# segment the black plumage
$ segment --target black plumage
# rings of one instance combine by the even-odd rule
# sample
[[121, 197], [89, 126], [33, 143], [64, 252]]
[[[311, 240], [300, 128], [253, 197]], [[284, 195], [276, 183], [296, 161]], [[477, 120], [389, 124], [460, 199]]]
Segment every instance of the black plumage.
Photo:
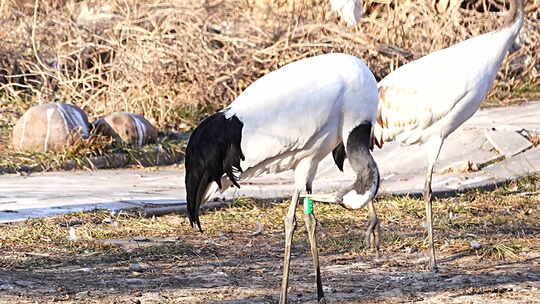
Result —
[[235, 116], [228, 118], [225, 116], [226, 110], [214, 114], [203, 120], [190, 137], [186, 150], [186, 157], [185, 161], [186, 171], [186, 175], [185, 180], [186, 184], [188, 217], [192, 226], [196, 224], [200, 231], [202, 231], [201, 225], [199, 219], [199, 209], [207, 189], [212, 182], [216, 182], [221, 190], [222, 184], [221, 180], [224, 175], [228, 177], [232, 184], [239, 188], [238, 179], [242, 169], [239, 163], [245, 159], [241, 149], [241, 138], [243, 123]]

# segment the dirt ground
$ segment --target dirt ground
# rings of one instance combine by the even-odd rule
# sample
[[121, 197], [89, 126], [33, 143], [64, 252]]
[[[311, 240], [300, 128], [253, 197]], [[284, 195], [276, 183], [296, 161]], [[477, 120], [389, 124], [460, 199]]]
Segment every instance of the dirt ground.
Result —
[[[283, 237], [281, 220], [289, 202], [266, 202], [243, 200], [228, 208], [207, 212], [201, 217], [205, 234], [191, 230], [183, 215], [172, 215], [149, 219], [130, 214], [113, 216], [104, 211], [68, 215], [13, 224], [0, 224], [0, 303], [278, 303], [282, 269]], [[490, 192], [475, 192], [439, 200], [435, 203], [437, 250], [441, 272], [433, 273], [425, 270], [425, 250], [422, 201], [410, 198], [381, 197], [376, 202], [383, 222], [382, 250], [380, 259], [362, 244], [366, 213], [346, 211], [337, 206], [317, 205], [319, 228], [318, 232], [323, 282], [327, 303], [540, 303], [540, 232], [538, 182], [534, 180]], [[317, 303], [309, 246], [300, 210], [298, 210], [298, 227], [294, 241], [291, 280], [289, 295], [290, 303]]]
[[[2, 303], [40, 303], [57, 302], [80, 303], [277, 303], [281, 273], [281, 243], [267, 243], [264, 237], [234, 236], [224, 236], [216, 239], [209, 239], [204, 249], [185, 249], [193, 252], [187, 256], [179, 252], [177, 258], [151, 262], [125, 261], [118, 263], [92, 263], [91, 258], [76, 265], [57, 267], [28, 271], [3, 272], [0, 281]], [[321, 258], [326, 297], [330, 303], [540, 303], [540, 256], [538, 252], [528, 254], [522, 262], [512, 263], [479, 263], [477, 258], [465, 254], [446, 256], [441, 259], [442, 271], [436, 274], [421, 270], [418, 254], [398, 253], [387, 253], [383, 259], [377, 260], [370, 256], [361, 257], [344, 254], [327, 255]], [[289, 296], [291, 303], [316, 303], [311, 261], [305, 253], [307, 249], [295, 247], [295, 251], [304, 253], [294, 256], [291, 287]], [[174, 246], [183, 241], [175, 241], [167, 245]], [[230, 246], [232, 240], [236, 246]]]

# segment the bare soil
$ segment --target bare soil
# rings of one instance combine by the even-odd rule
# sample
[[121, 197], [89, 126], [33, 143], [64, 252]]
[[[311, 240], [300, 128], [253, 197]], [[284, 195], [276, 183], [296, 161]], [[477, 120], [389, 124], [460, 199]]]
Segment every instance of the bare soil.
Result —
[[[246, 234], [210, 238], [198, 237], [206, 240], [203, 246], [186, 245], [186, 240], [174, 241], [167, 245], [182, 248], [175, 259], [148, 261], [122, 261], [98, 263], [91, 257], [82, 258], [75, 264], [29, 270], [14, 270], [3, 273], [0, 282], [2, 303], [38, 303], [59, 302], [82, 303], [277, 303], [281, 277], [281, 242], [268, 242], [265, 236], [251, 237]], [[402, 303], [407, 302], [430, 303], [540, 303], [540, 255], [538, 251], [526, 254], [520, 262], [498, 262], [480, 261], [472, 254], [441, 255], [442, 272], [436, 273], [422, 270], [423, 254], [400, 252], [386, 252], [383, 258], [345, 254], [322, 255], [321, 260], [326, 296], [329, 303]], [[316, 303], [311, 260], [307, 253], [306, 243], [295, 247], [290, 295], [291, 303]]]
[[[264, 235], [253, 237], [246, 233], [210, 238], [195, 236], [203, 242], [183, 238], [169, 242], [166, 246], [178, 247], [176, 258], [148, 261], [141, 255], [140, 259], [105, 262], [96, 262], [93, 256], [81, 257], [76, 263], [65, 265], [62, 260], [55, 261], [62, 266], [28, 270], [16, 269], [3, 273], [0, 282], [2, 303], [66, 302], [79, 303], [277, 303], [281, 277], [282, 242], [270, 241]], [[323, 255], [321, 259], [326, 296], [329, 303], [399, 303], [408, 302], [431, 303], [540, 303], [540, 251], [527, 253], [520, 262], [502, 262], [480, 261], [474, 254], [468, 253], [441, 256], [442, 271], [435, 273], [422, 270], [424, 264], [423, 253], [385, 252], [383, 258], [377, 259], [371, 255], [361, 256], [346, 253]], [[292, 303], [316, 303], [311, 260], [308, 254], [307, 244], [302, 243], [294, 248], [294, 253], [290, 299]]]
[[[277, 303], [282, 272], [283, 236], [281, 221], [289, 202], [256, 201], [244, 199], [228, 208], [206, 212], [202, 217], [204, 234], [192, 230], [183, 216], [171, 215], [151, 219], [139, 217], [135, 212], [114, 216], [104, 211], [81, 213], [28, 221], [23, 223], [0, 225], [0, 303]], [[323, 282], [328, 303], [540, 303], [540, 199], [538, 182], [534, 179], [513, 184], [491, 192], [473, 192], [453, 197], [439, 199], [435, 202], [437, 251], [439, 259], [440, 273], [425, 271], [424, 214], [422, 201], [410, 198], [378, 197], [377, 205], [383, 224], [382, 256], [378, 259], [372, 250], [364, 248], [363, 242], [366, 214], [364, 210], [353, 212], [334, 206], [319, 204], [316, 208], [319, 225], [318, 232]], [[290, 303], [316, 303], [314, 276], [301, 210], [297, 210], [298, 226], [294, 241], [291, 280], [289, 295]]]

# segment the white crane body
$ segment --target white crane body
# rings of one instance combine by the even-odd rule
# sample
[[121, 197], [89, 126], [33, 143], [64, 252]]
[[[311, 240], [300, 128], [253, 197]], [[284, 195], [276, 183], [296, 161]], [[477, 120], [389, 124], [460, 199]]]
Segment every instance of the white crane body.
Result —
[[[433, 241], [431, 187], [433, 169], [445, 139], [476, 112], [492, 86], [498, 71], [505, 57], [516, 38], [524, 22], [523, 0], [513, 0], [504, 26], [498, 30], [474, 37], [401, 66], [378, 83], [380, 100], [373, 138], [374, 143], [380, 147], [387, 141], [395, 140], [407, 145], [416, 144], [424, 144], [428, 162], [424, 192], [428, 225], [427, 229], [430, 246], [430, 268], [437, 271]], [[374, 209], [370, 202], [370, 210]]]
[[516, 36], [522, 24], [522, 20], [509, 27], [493, 32], [486, 33], [464, 41], [445, 49], [440, 50], [400, 67], [379, 82], [379, 93], [380, 99], [379, 112], [379, 120], [374, 131], [376, 140], [381, 142], [396, 140], [406, 144], [424, 143], [430, 138], [434, 136], [445, 138], [475, 113], [491, 88], [498, 71], [514, 39], [508, 39]]
[[[377, 111], [376, 81], [363, 62], [354, 56], [342, 54], [330, 54], [297, 61], [264, 76], [251, 85], [224, 111], [227, 118], [236, 115], [243, 123], [241, 147], [246, 159], [240, 163], [244, 170], [239, 179], [249, 178], [266, 173], [275, 173], [296, 168], [301, 161], [312, 163], [317, 163], [334, 149], [340, 142], [346, 142], [350, 131], [363, 122], [373, 122]], [[297, 189], [302, 189], [306, 184], [295, 185]], [[306, 178], [294, 178], [300, 180]]]
[[[372, 128], [378, 108], [377, 83], [372, 73], [360, 59], [347, 54], [327, 54], [293, 62], [260, 78], [248, 87], [230, 106], [206, 118], [192, 133], [186, 151], [186, 182], [188, 215], [191, 223], [201, 228], [199, 220], [199, 209], [218, 189], [225, 190], [232, 184], [240, 188], [239, 181], [263, 174], [294, 170], [295, 188], [285, 221], [285, 252], [280, 303], [285, 304], [287, 300], [289, 265], [292, 238], [295, 227], [295, 214], [300, 192], [311, 193], [311, 187], [319, 162], [332, 151], [337, 167], [342, 169], [346, 157], [357, 176], [352, 185], [343, 187], [337, 197], [337, 201], [348, 208], [360, 208], [376, 195], [379, 185], [379, 175], [377, 167], [369, 151]], [[316, 227], [314, 213], [304, 215], [316, 271], [317, 293], [319, 301], [324, 297], [320, 275], [315, 231]]]

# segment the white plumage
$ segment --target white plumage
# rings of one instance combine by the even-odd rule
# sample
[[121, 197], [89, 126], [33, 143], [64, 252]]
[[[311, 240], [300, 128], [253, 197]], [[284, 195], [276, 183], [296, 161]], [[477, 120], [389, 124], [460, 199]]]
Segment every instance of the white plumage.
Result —
[[356, 25], [359, 20], [361, 19], [362, 15], [362, 11], [363, 5], [362, 0], [330, 0], [332, 10], [338, 13], [338, 14], [344, 21], [350, 25]]
[[[274, 173], [294, 168], [302, 162], [318, 162], [335, 148], [339, 142], [347, 142], [348, 132], [361, 123], [374, 121], [377, 108], [376, 83], [370, 71], [358, 58], [344, 54], [330, 54], [297, 61], [263, 77], [250, 86], [231, 104], [226, 113], [227, 118], [236, 115], [244, 124], [242, 139], [242, 151], [246, 151], [246, 158], [241, 164], [242, 168], [247, 168], [241, 177], [246, 178], [257, 176], [263, 173]], [[302, 178], [295, 178], [303, 183], [295, 185], [297, 189], [302, 189], [306, 186]]]
[[379, 82], [379, 95], [380, 101], [377, 120], [374, 130], [374, 140], [380, 148], [385, 141], [396, 140], [405, 144], [425, 144], [428, 163], [424, 195], [428, 217], [428, 231], [431, 247], [430, 267], [436, 269], [433, 245], [431, 206], [431, 179], [434, 165], [438, 157], [442, 145], [447, 136], [475, 113], [486, 96], [491, 87], [504, 58], [523, 24], [523, 0], [514, 0], [505, 26], [498, 30], [474, 37], [445, 49], [440, 50], [400, 67]]
[[[284, 272], [281, 293], [281, 303], [286, 303], [291, 242], [295, 224], [295, 212], [300, 192], [311, 193], [311, 186], [320, 161], [332, 151], [337, 165], [341, 170], [345, 156], [357, 174], [357, 178], [352, 185], [344, 187], [337, 199], [349, 208], [360, 207], [372, 199], [378, 190], [379, 178], [377, 167], [369, 151], [372, 125], [375, 118], [378, 104], [376, 81], [372, 73], [362, 61], [353, 56], [342, 54], [327, 54], [298, 61], [287, 65], [261, 78], [248, 87], [230, 106], [204, 120], [192, 134], [186, 150], [186, 181], [188, 212], [191, 223], [200, 226], [198, 213], [201, 204], [208, 200], [220, 187], [222, 191], [232, 184], [239, 186], [238, 181], [267, 173], [273, 173], [293, 169], [295, 184], [294, 193], [285, 222], [286, 234]], [[315, 234], [315, 216], [306, 214], [306, 224], [309, 233], [313, 257], [317, 272], [317, 290], [319, 300], [324, 296], [320, 279]]]

